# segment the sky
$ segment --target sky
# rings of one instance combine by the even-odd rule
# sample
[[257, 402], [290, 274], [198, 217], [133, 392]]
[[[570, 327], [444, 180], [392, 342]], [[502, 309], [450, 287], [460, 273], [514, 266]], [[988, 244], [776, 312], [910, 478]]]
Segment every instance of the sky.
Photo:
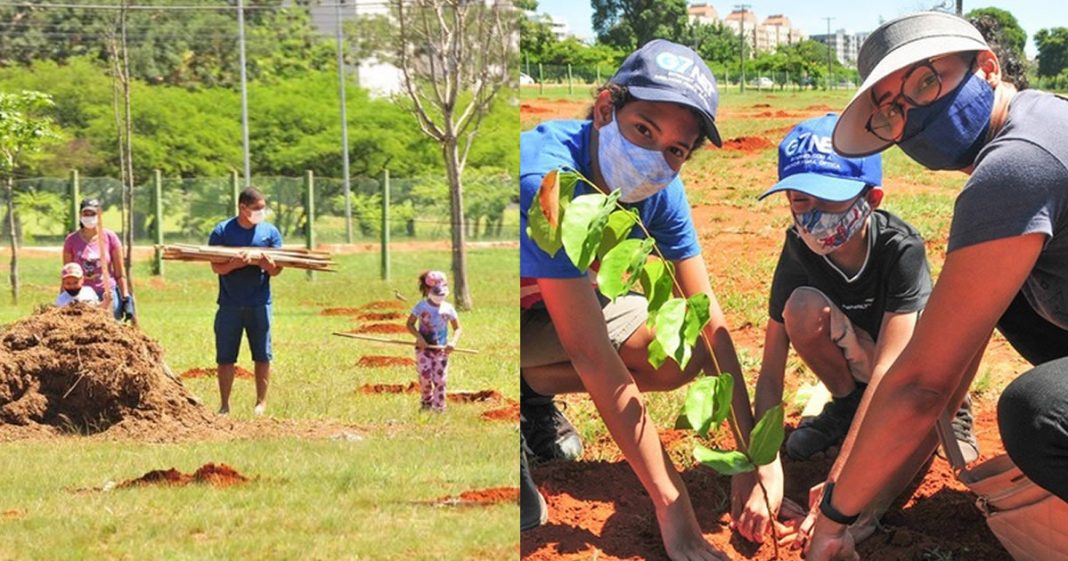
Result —
[[[746, 0], [760, 22], [772, 14], [785, 14], [795, 26], [809, 35], [824, 34], [827, 29], [826, 17], [832, 17], [831, 30], [843, 28], [848, 32], [870, 31], [878, 27], [881, 18], [885, 20], [936, 6], [942, 0], [886, 0], [869, 4], [855, 0]], [[1030, 0], [1009, 2], [1002, 0], [975, 2], [964, 0], [964, 12], [983, 7], [997, 7], [1013, 13], [1029, 38], [1025, 49], [1028, 57], [1032, 58], [1037, 54], [1032, 38], [1039, 29], [1057, 26], [1068, 26], [1068, 2]], [[582, 38], [594, 37], [590, 21], [592, 13], [589, 0], [539, 0], [538, 11], [566, 19], [572, 33]], [[736, 3], [711, 0], [697, 0], [710, 3], [723, 18]], [[946, 3], [953, 7], [953, 0]]]

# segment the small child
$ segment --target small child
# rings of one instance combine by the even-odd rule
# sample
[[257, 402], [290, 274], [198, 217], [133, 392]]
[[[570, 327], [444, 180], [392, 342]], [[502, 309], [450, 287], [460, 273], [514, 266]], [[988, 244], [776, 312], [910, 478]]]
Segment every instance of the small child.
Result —
[[[414, 307], [407, 322], [407, 328], [416, 338], [416, 358], [421, 390], [421, 409], [443, 412], [445, 407], [446, 382], [448, 362], [448, 356], [453, 350], [461, 335], [461, 329], [456, 311], [445, 299], [448, 294], [448, 285], [445, 273], [438, 271], [425, 271], [419, 277], [419, 288], [424, 298]], [[448, 327], [450, 323], [454, 331], [452, 342], [448, 340]]]
[[74, 302], [81, 302], [96, 305], [100, 304], [100, 301], [94, 290], [88, 286], [84, 286], [84, 274], [80, 264], [73, 262], [65, 264], [62, 268], [61, 273], [61, 290], [55, 301], [55, 306], [62, 307]]

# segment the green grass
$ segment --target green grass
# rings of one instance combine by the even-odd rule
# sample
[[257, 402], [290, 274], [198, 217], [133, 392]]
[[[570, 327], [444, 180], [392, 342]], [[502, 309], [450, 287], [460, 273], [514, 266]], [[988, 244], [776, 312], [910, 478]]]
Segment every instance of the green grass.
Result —
[[[366, 396], [352, 391], [363, 383], [406, 383], [417, 378], [409, 368], [357, 369], [354, 363], [364, 354], [407, 355], [405, 350], [329, 336], [330, 332], [353, 327], [352, 319], [317, 315], [322, 307], [357, 306], [372, 300], [391, 299], [395, 288], [415, 303], [417, 273], [426, 268], [450, 269], [448, 251], [394, 252], [391, 283], [378, 280], [378, 253], [337, 256], [341, 274], [319, 273], [317, 281], [308, 282], [303, 271], [288, 270], [274, 281], [274, 355], [269, 413], [290, 419], [323, 419], [362, 426], [368, 437], [360, 442], [284, 438], [158, 445], [71, 437], [0, 444], [0, 514], [0, 528], [1, 560], [134, 559], [497, 559], [516, 555], [518, 506], [509, 504], [478, 509], [436, 507], [416, 503], [470, 489], [515, 485], [515, 425], [483, 422], [478, 415], [490, 406], [451, 404], [443, 416], [420, 415], [415, 395]], [[517, 399], [518, 329], [515, 307], [519, 255], [517, 250], [471, 250], [469, 260], [475, 310], [461, 314], [464, 346], [480, 349], [480, 355], [454, 355], [450, 365], [449, 389], [494, 389]], [[163, 284], [149, 279], [147, 263], [138, 263], [134, 271], [142, 329], [164, 347], [166, 361], [176, 371], [214, 365], [212, 324], [217, 281], [206, 265], [167, 262]], [[205, 462], [226, 462], [255, 481], [228, 489], [197, 487], [75, 492], [140, 475], [150, 470], [174, 467], [189, 473]], [[19, 306], [0, 306], [0, 324], [16, 320], [56, 295], [60, 257], [22, 260], [23, 295]], [[251, 381], [237, 380], [231, 405], [237, 418], [250, 418], [255, 393]], [[185, 383], [210, 409], [218, 406], [214, 379], [193, 379]], [[243, 347], [239, 365], [252, 369], [247, 347]]]

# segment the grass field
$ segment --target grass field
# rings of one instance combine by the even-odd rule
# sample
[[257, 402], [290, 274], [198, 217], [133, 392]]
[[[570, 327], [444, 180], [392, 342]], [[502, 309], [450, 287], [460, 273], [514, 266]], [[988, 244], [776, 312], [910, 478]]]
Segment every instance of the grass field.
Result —
[[[269, 414], [279, 418], [329, 421], [356, 426], [366, 438], [358, 442], [288, 438], [153, 444], [79, 437], [0, 443], [0, 560], [138, 559], [183, 560], [203, 559], [312, 560], [395, 559], [413, 560], [513, 558], [518, 550], [517, 504], [482, 507], [443, 507], [420, 503], [467, 490], [515, 485], [516, 424], [480, 420], [487, 404], [451, 404], [443, 416], [419, 414], [417, 395], [359, 395], [353, 389], [365, 383], [407, 383], [417, 379], [413, 368], [358, 369], [354, 365], [363, 354], [409, 356], [406, 350], [330, 336], [330, 332], [354, 327], [352, 318], [318, 315], [322, 307], [355, 307], [374, 300], [393, 299], [394, 288], [415, 304], [417, 274], [425, 268], [449, 269], [449, 251], [395, 251], [390, 282], [379, 281], [377, 252], [337, 256], [340, 274], [319, 273], [316, 281], [308, 282], [303, 271], [288, 270], [274, 280], [273, 365]], [[509, 398], [518, 399], [518, 319], [515, 312], [519, 252], [514, 249], [478, 249], [468, 253], [475, 310], [461, 314], [464, 346], [480, 349], [480, 355], [453, 355], [448, 389], [496, 389]], [[134, 271], [142, 330], [161, 343], [173, 371], [214, 366], [213, 320], [217, 282], [207, 265], [166, 262], [165, 279], [150, 278], [144, 261]], [[170, 466], [188, 473], [207, 462], [225, 462], [254, 480], [246, 484], [222, 489], [202, 486], [85, 491]], [[0, 324], [28, 315], [37, 304], [52, 301], [58, 289], [59, 256], [36, 254], [22, 261], [23, 294], [19, 306], [0, 305]], [[236, 380], [231, 405], [237, 419], [251, 418], [255, 387], [250, 380]], [[190, 379], [184, 383], [214, 411], [219, 401], [214, 379]], [[252, 369], [247, 347], [243, 347], [238, 365]], [[0, 251], [0, 261], [6, 265], [10, 254]]]

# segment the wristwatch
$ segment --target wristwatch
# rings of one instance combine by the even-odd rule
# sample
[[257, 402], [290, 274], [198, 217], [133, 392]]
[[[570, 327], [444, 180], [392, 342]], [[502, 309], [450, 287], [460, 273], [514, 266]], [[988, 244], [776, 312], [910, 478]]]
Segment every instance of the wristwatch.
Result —
[[847, 526], [851, 525], [859, 519], [860, 513], [850, 516], [842, 513], [833, 507], [831, 503], [832, 499], [832, 494], [835, 484], [834, 482], [827, 482], [825, 486], [821, 503], [819, 509], [822, 514], [829, 519], [839, 524]]

